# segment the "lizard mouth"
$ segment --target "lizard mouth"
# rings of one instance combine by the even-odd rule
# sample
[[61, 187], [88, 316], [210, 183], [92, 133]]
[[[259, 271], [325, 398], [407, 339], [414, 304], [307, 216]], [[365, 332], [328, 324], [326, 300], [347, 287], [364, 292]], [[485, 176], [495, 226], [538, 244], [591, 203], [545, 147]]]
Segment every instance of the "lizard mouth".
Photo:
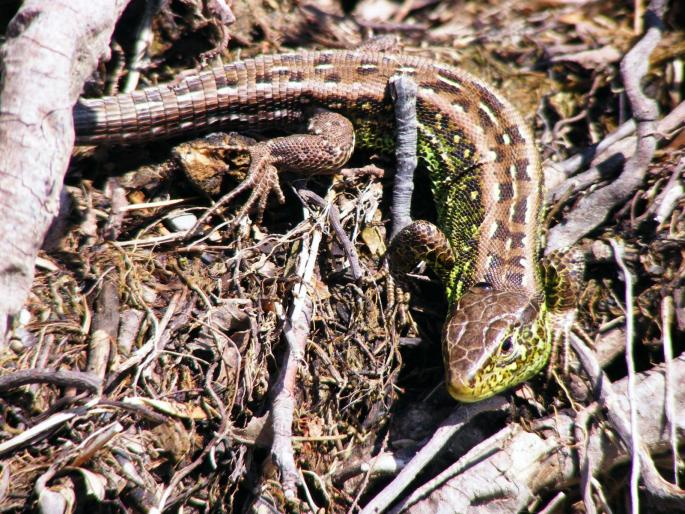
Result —
[[472, 403], [480, 401], [495, 395], [494, 391], [483, 390], [483, 388], [477, 388], [472, 385], [461, 380], [456, 379], [447, 382], [447, 388], [451, 397], [460, 402], [467, 403]]

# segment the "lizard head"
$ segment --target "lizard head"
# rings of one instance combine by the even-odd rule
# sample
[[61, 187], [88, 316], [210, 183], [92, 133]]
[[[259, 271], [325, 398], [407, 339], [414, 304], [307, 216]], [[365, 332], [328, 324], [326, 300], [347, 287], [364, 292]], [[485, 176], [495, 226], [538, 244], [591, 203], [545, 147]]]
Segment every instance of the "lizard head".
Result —
[[448, 390], [451, 396], [462, 402], [473, 402], [485, 399], [529, 379], [545, 365], [551, 346], [548, 337], [547, 311], [540, 297], [532, 297], [523, 290], [498, 290], [487, 284], [478, 284], [466, 292], [451, 308], [444, 326], [442, 340]]

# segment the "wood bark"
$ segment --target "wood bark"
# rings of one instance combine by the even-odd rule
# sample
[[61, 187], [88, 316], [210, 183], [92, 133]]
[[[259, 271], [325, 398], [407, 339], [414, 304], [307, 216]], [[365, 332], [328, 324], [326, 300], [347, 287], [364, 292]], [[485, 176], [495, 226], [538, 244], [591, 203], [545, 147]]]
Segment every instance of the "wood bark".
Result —
[[[534, 423], [534, 431], [527, 431], [518, 425], [508, 427], [473, 449], [459, 461], [466, 463], [464, 472], [451, 477], [449, 473], [433, 481], [430, 490], [422, 488], [394, 508], [393, 512], [401, 511], [417, 514], [447, 512], [481, 513], [494, 512], [524, 512], [545, 491], [565, 489], [574, 485], [579, 473], [576, 451], [577, 445], [583, 445], [595, 464], [594, 474], [598, 475], [628, 461], [630, 457], [625, 447], [614, 437], [607, 434], [605, 426], [592, 426], [585, 441], [577, 441], [574, 434], [577, 416], [569, 409]], [[638, 405], [638, 424], [642, 442], [651, 453], [667, 452], [669, 448], [669, 433], [663, 415], [665, 398], [664, 394], [665, 372], [663, 366], [657, 366], [648, 372], [640, 373], [636, 389]], [[620, 402], [619, 409], [628, 417], [627, 378], [612, 384]], [[675, 384], [685, 383], [685, 355], [673, 360], [673, 380]], [[674, 392], [676, 412], [682, 412], [685, 407], [685, 390], [679, 388]], [[675, 421], [679, 440], [685, 435], [685, 417], [679, 416]]]
[[99, 59], [106, 54], [115, 23], [129, 0], [26, 0], [8, 26], [5, 43], [0, 50], [0, 232], [0, 292], [0, 345], [5, 340], [11, 317], [18, 313], [26, 300], [34, 275], [34, 262], [53, 218], [58, 212], [63, 178], [67, 169], [74, 138], [72, 116], [72, 109], [80, 93], [85, 80], [95, 68]]

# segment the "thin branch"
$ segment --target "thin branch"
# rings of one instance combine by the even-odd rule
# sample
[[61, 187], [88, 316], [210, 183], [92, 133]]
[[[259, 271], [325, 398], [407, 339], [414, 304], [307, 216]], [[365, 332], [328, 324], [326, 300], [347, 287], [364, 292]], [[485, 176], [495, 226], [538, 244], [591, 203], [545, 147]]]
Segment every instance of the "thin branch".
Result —
[[641, 82], [648, 70], [650, 55], [661, 39], [663, 27], [662, 19], [665, 8], [665, 0], [652, 0], [645, 16], [648, 29], [643, 37], [626, 55], [621, 64], [621, 72], [627, 94], [637, 126], [637, 141], [635, 154], [629, 158], [619, 179], [581, 199], [574, 211], [570, 213], [565, 222], [552, 228], [549, 232], [545, 254], [569, 247], [581, 237], [601, 224], [615, 206], [624, 202], [643, 182], [646, 171], [653, 157], [657, 144], [656, 123], [658, 116], [658, 107], [655, 101], [647, 97], [641, 89]]
[[[627, 161], [635, 152], [635, 143], [632, 136], [635, 131], [635, 120], [630, 120], [622, 125], [597, 145], [595, 154], [599, 159], [605, 155], [608, 156], [600, 161], [584, 172], [574, 175], [584, 162], [583, 157], [572, 157], [566, 161], [558, 164], [550, 162], [545, 163], [546, 190], [545, 203], [548, 205], [568, 194], [578, 192], [588, 188], [602, 180], [609, 173], [613, 172], [621, 162]], [[673, 137], [673, 133], [680, 130], [685, 120], [685, 102], [681, 102], [671, 112], [657, 123], [657, 136], [658, 142]], [[572, 175], [561, 182], [553, 182], [548, 179], [559, 175], [559, 171]], [[580, 154], [588, 152], [592, 153], [592, 148]], [[583, 232], [577, 238], [581, 237], [587, 232]]]
[[678, 470], [682, 462], [678, 452], [678, 444], [675, 401], [676, 384], [673, 377], [673, 344], [671, 336], [671, 328], [673, 324], [675, 310], [674, 305], [673, 297], [669, 295], [662, 300], [661, 316], [663, 337], [664, 359], [664, 364], [666, 371], [666, 391], [665, 414], [668, 422], [673, 463], [674, 481], [676, 487], [680, 487], [679, 480], [679, 474]]
[[337, 207], [334, 203], [327, 204], [325, 200], [311, 190], [299, 189], [298, 194], [305, 200], [310, 201], [321, 208], [328, 207], [327, 211], [330, 225], [334, 232], [348, 259], [352, 276], [355, 280], [359, 280], [363, 275], [358, 256], [353, 244], [347, 235], [342, 225], [340, 218], [340, 213]]
[[299, 256], [296, 274], [300, 279], [293, 290], [293, 302], [286, 319], [283, 332], [288, 345], [283, 364], [275, 385], [271, 416], [273, 427], [273, 440], [271, 450], [272, 458], [280, 470], [282, 486], [287, 500], [296, 498], [296, 486], [303, 483], [295, 462], [292, 441], [292, 428], [295, 405], [295, 394], [297, 369], [304, 360], [306, 342], [310, 331], [313, 308], [313, 303], [309, 297], [308, 290], [311, 284], [323, 231], [321, 222], [315, 224], [311, 239], [307, 237], [302, 238], [302, 248]]
[[615, 259], [623, 273], [625, 285], [626, 338], [625, 356], [628, 372], [628, 397], [630, 409], [630, 434], [631, 438], [630, 445], [632, 458], [630, 487], [631, 495], [631, 509], [634, 514], [638, 514], [639, 508], [638, 484], [640, 475], [640, 454], [638, 450], [641, 444], [637, 421], [637, 405], [638, 401], [635, 389], [635, 376], [636, 372], [634, 358], [634, 311], [633, 288], [633, 277], [624, 260], [625, 249], [622, 242], [612, 239], [610, 243], [614, 251]]
[[[618, 394], [605, 373], [601, 369], [593, 353], [587, 348], [582, 340], [572, 333], [571, 338], [571, 343], [592, 383], [599, 402], [607, 409], [607, 417], [623, 442], [630, 451], [638, 453], [641, 466], [640, 470], [646, 487], [653, 496], [662, 500], [669, 504], [677, 505], [681, 509], [685, 509], [685, 491], [665, 481], [658, 472], [651, 457], [643, 444], [638, 445], [636, 449], [632, 447], [633, 441], [630, 424], [625, 414], [627, 410], [623, 404], [624, 397]], [[639, 396], [643, 398], [642, 406], [645, 402], [645, 398], [650, 397], [652, 402], [646, 402], [651, 409], [641, 409], [651, 411], [651, 415], [641, 412], [641, 423], [661, 419], [663, 394], [656, 398], [651, 393], [649, 388], [644, 395], [640, 394], [639, 386], [634, 397]], [[685, 355], [681, 355], [674, 363], [673, 371], [683, 378]], [[665, 387], [665, 371], [660, 379], [663, 383], [661, 390]], [[659, 436], [663, 430], [659, 420]], [[656, 377], [653, 369], [649, 375]], [[675, 363], [679, 366], [677, 372]], [[681, 404], [679, 409], [685, 408]]]
[[447, 418], [435, 432], [428, 443], [422, 448], [390, 484], [366, 505], [360, 514], [372, 514], [385, 511], [414, 481], [419, 474], [435, 457], [444, 447], [450, 439], [475, 417], [486, 412], [506, 410], [508, 404], [502, 396], [496, 396], [490, 399], [470, 405], [465, 404], [456, 409], [454, 413]]
[[636, 127], [635, 120], [632, 119], [619, 126], [616, 130], [605, 136], [603, 140], [598, 143], [559, 163], [550, 162], [544, 164], [561, 172], [568, 177], [572, 176], [586, 165], [590, 163], [594, 158], [610, 148], [611, 146], [629, 136], [634, 134]]
[[410, 208], [414, 186], [414, 174], [417, 164], [417, 134], [416, 98], [418, 86], [410, 77], [400, 76], [389, 83], [394, 102], [396, 125], [396, 161], [397, 169], [393, 185], [391, 239], [403, 228], [411, 222]]
[[0, 392], [8, 391], [28, 384], [41, 383], [46, 383], [62, 387], [72, 387], [78, 389], [82, 389], [92, 393], [97, 393], [102, 385], [102, 380], [94, 374], [84, 372], [47, 369], [27, 369], [13, 372], [0, 377]]
[[11, 453], [19, 448], [23, 447], [30, 443], [34, 444], [38, 441], [46, 437], [63, 424], [75, 418], [87, 415], [91, 408], [98, 403], [98, 398], [94, 398], [83, 406], [57, 413], [51, 416], [14, 437], [1, 443], [0, 444], [0, 457]]
[[153, 40], [152, 23], [152, 18], [160, 8], [163, 0], [147, 0], [142, 15], [136, 29], [136, 34], [130, 58], [127, 64], [128, 72], [122, 92], [129, 92], [135, 90], [138, 84], [140, 77], [140, 70], [143, 65], [143, 61], [146, 52]]

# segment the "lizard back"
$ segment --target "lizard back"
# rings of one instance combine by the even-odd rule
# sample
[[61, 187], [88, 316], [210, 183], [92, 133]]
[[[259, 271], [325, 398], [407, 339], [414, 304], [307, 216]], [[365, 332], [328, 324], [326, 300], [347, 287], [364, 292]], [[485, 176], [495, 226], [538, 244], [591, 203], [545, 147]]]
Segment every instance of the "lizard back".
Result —
[[392, 103], [387, 89], [390, 78], [407, 74], [417, 83], [418, 153], [427, 166], [438, 214], [438, 225], [445, 233], [455, 253], [456, 264], [446, 287], [451, 305], [474, 283], [486, 282], [500, 289], [516, 289], [538, 296], [542, 290], [537, 263], [539, 214], [541, 202], [541, 170], [531, 134], [517, 111], [494, 89], [464, 71], [417, 56], [348, 51], [323, 51], [266, 55], [204, 70], [171, 83], [104, 98], [79, 100], [74, 113], [77, 144], [135, 143], [187, 134], [224, 129], [236, 130], [290, 125], [303, 120], [310, 106], [321, 106], [342, 113], [354, 123], [357, 144], [389, 153], [394, 149]]

